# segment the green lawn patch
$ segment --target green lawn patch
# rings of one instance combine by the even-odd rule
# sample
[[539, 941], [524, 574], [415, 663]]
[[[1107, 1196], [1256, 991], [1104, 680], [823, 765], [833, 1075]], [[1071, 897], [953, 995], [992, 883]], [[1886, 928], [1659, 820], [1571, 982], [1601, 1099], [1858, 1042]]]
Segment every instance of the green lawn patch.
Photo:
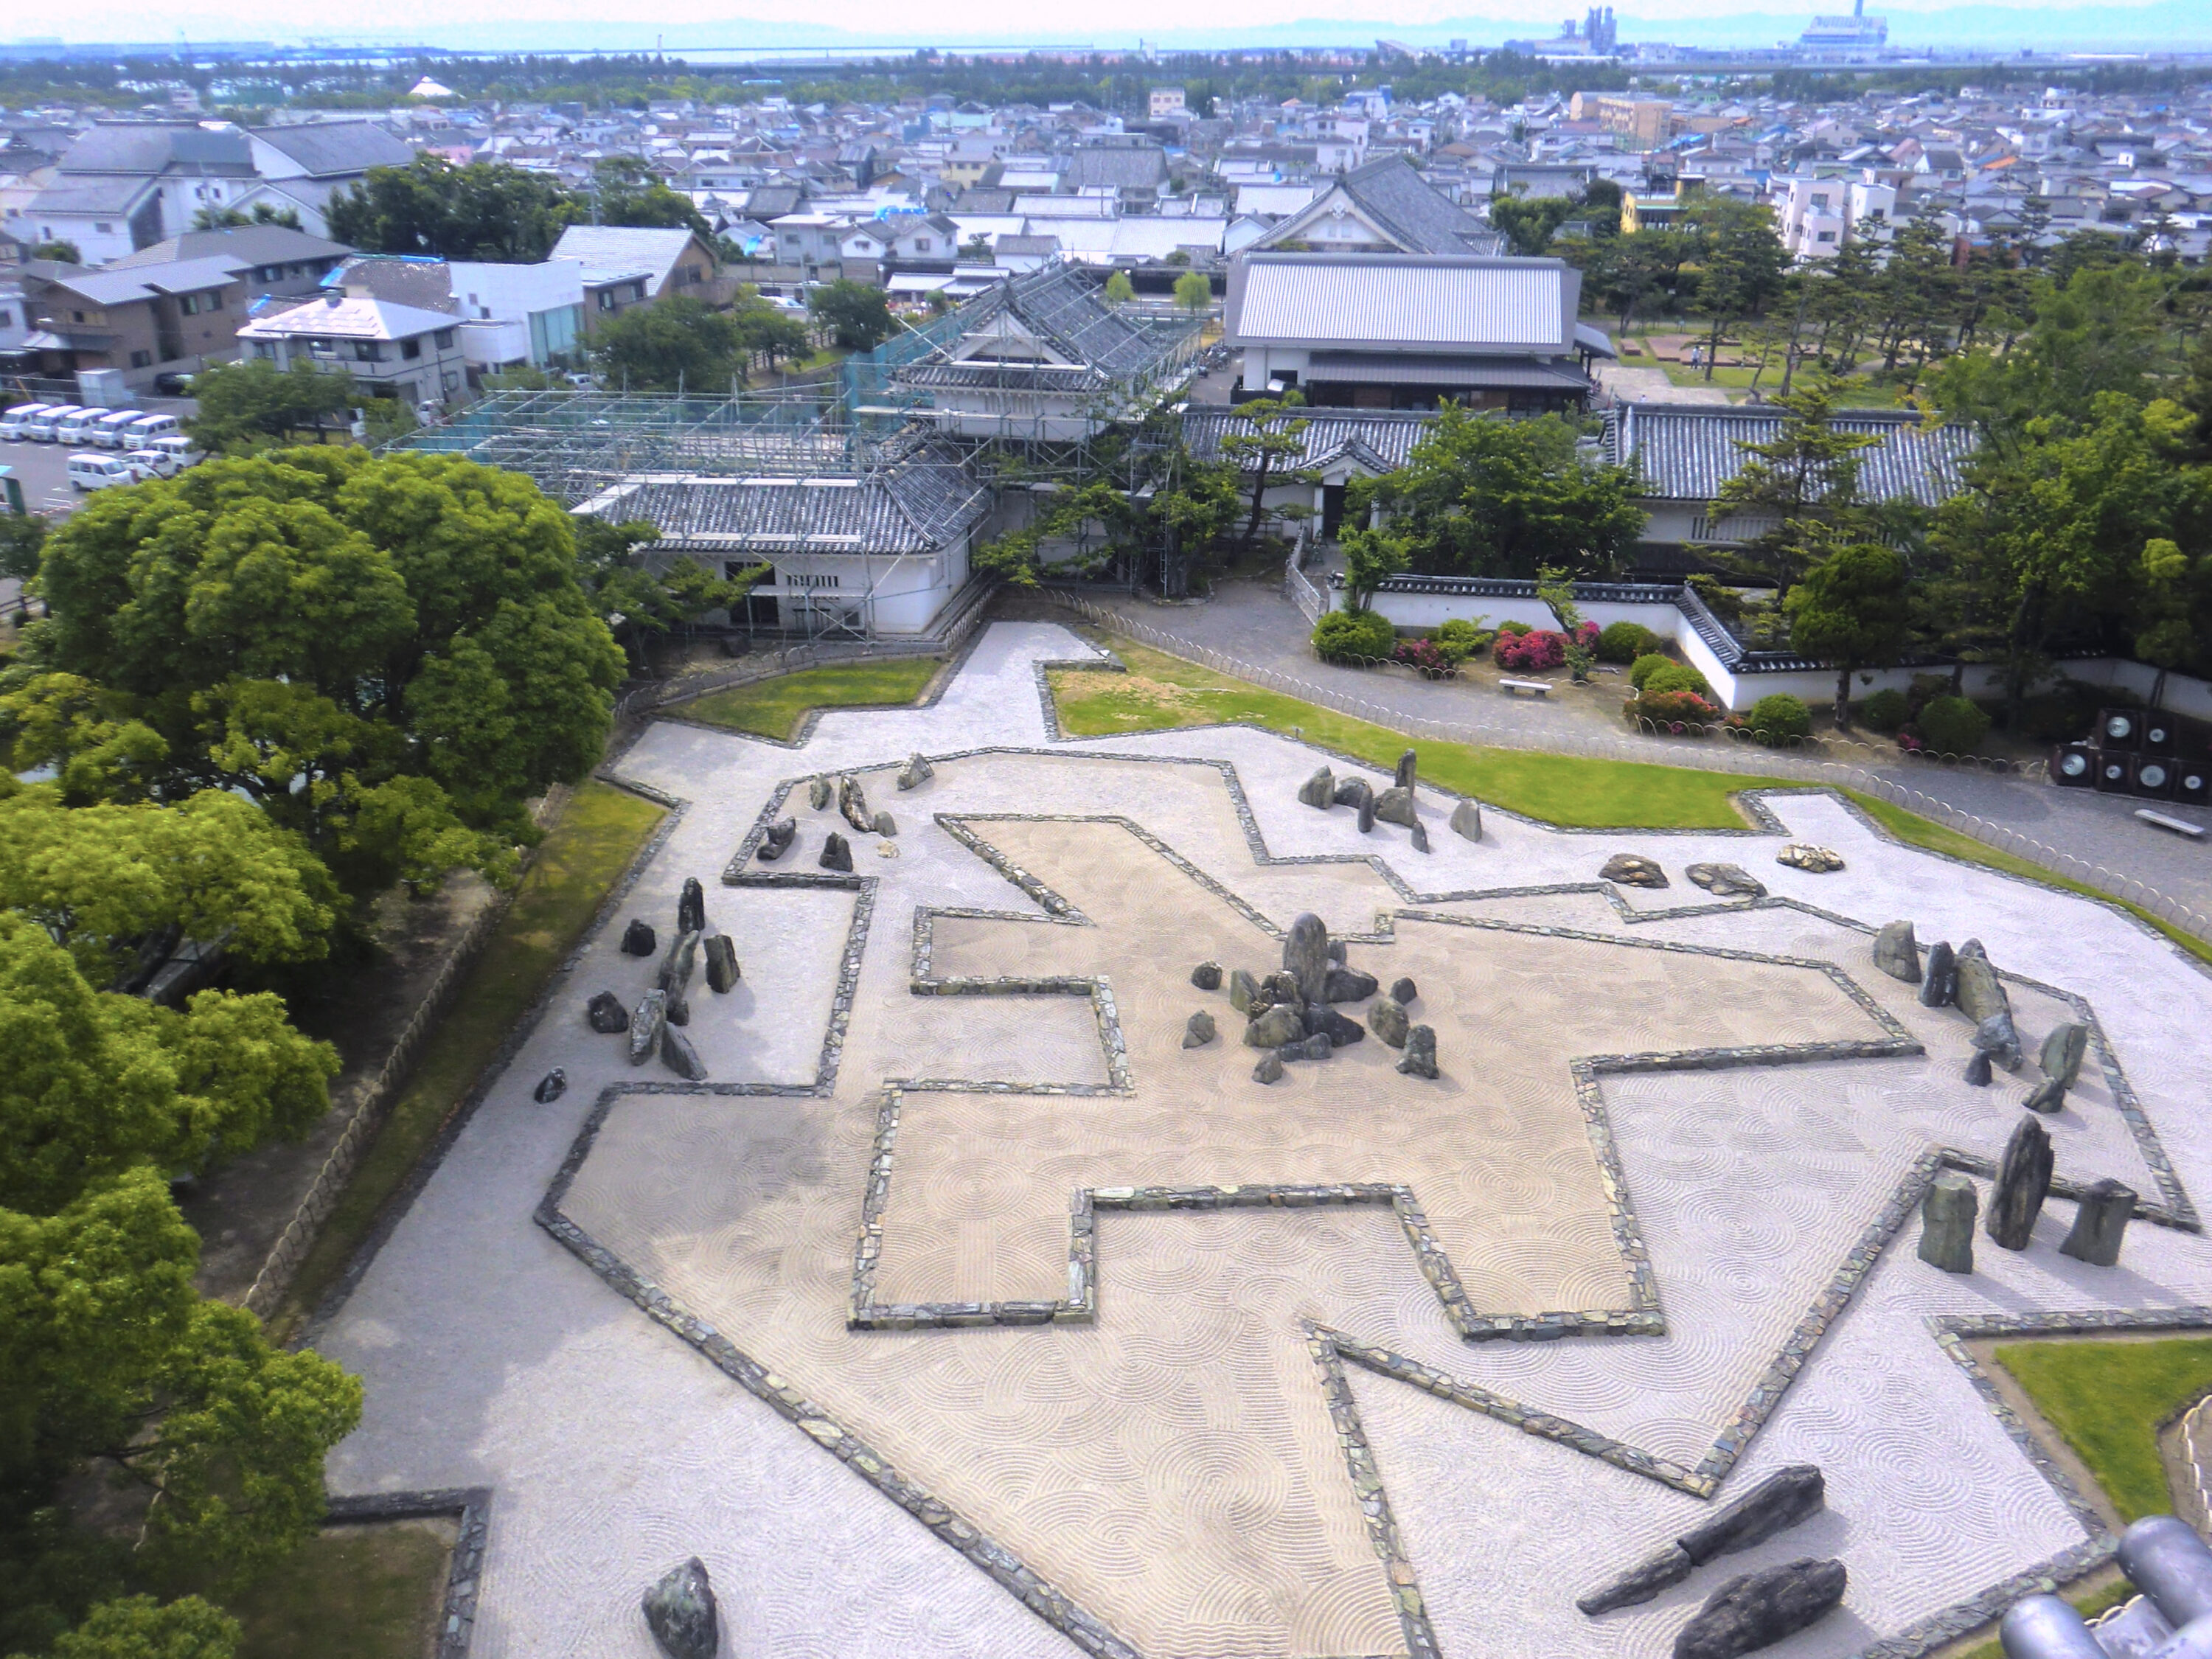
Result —
[[418, 1659], [433, 1650], [449, 1567], [450, 1545], [428, 1526], [405, 1522], [331, 1528], [311, 1540], [227, 1604], [243, 1626], [238, 1659]]
[[530, 1006], [551, 973], [573, 949], [608, 893], [663, 817], [663, 808], [594, 779], [581, 785], [531, 862], [509, 906], [419, 1057], [413, 1075], [311, 1249], [271, 1328], [279, 1340], [320, 1299], [515, 1024]]
[[1116, 638], [1111, 647], [1129, 667], [1127, 675], [1086, 670], [1054, 670], [1049, 675], [1061, 729], [1070, 736], [1098, 736], [1243, 721], [1304, 738], [1389, 770], [1410, 743], [1419, 757], [1421, 775], [1447, 788], [1546, 822], [1577, 828], [1744, 828], [1748, 821], [1734, 799], [1741, 790], [1765, 786], [1790, 787], [1787, 780], [1734, 775], [1643, 763], [1599, 760], [1407, 738], [1389, 729], [1213, 672], [1190, 662]]
[[2212, 963], [2212, 943], [2178, 927], [2144, 908], [2011, 854], [1864, 792], [1845, 788], [1843, 792], [1902, 842], [2118, 905], [2144, 921], [2202, 960]]
[[2189, 1337], [2153, 1341], [2075, 1340], [2006, 1343], [1994, 1349], [1996, 1359], [2027, 1394], [2039, 1413], [2087, 1467], [2124, 1522], [2171, 1511], [2173, 1504], [2156, 1441], [2159, 1429], [2212, 1387], [2212, 1337]]
[[679, 708], [684, 718], [787, 742], [793, 740], [803, 717], [814, 709], [910, 704], [922, 695], [944, 661], [936, 658], [902, 658], [884, 660], [832, 664], [707, 694]]

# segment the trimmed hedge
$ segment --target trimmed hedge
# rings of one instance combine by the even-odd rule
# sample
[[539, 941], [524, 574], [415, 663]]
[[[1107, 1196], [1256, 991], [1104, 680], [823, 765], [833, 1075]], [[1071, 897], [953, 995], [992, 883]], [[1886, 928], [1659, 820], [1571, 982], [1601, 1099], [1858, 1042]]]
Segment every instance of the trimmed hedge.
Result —
[[1638, 688], [1647, 696], [1687, 690], [1708, 701], [1711, 696], [1711, 687], [1703, 675], [1689, 665], [1667, 660], [1645, 676]]
[[1371, 611], [1330, 611], [1322, 617], [1313, 630], [1312, 645], [1323, 659], [1333, 661], [1360, 659], [1388, 660], [1393, 657], [1396, 644], [1395, 629], [1387, 618]]
[[1771, 743], [1793, 738], [1802, 738], [1811, 732], [1811, 713], [1805, 702], [1791, 694], [1776, 692], [1760, 699], [1750, 712], [1747, 723], [1750, 729]]
[[1631, 666], [1629, 677], [1632, 684], [1639, 690], [1643, 689], [1650, 677], [1661, 669], [1673, 665], [1673, 659], [1662, 653], [1651, 652], [1636, 658]]
[[1607, 625], [1598, 635], [1594, 649], [1599, 661], [1628, 665], [1644, 655], [1658, 653], [1662, 643], [1662, 637], [1641, 623], [1626, 619]]
[[1990, 729], [1990, 717], [1975, 703], [1965, 697], [1946, 696], [1932, 699], [1921, 711], [1917, 723], [1919, 737], [1927, 746], [1938, 752], [1971, 754]]
[[1863, 700], [1859, 708], [1859, 719], [1869, 727], [1880, 732], [1894, 733], [1907, 722], [1911, 712], [1909, 700], [1904, 692], [1893, 689], [1885, 689], [1875, 692]]

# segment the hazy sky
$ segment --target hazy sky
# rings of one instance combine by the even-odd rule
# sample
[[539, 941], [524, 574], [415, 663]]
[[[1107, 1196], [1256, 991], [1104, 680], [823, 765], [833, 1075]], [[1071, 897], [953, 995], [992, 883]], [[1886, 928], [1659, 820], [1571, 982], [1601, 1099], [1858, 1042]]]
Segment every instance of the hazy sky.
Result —
[[[760, 21], [750, 22], [727, 0], [659, 0], [649, 9], [597, 0], [538, 0], [520, 9], [509, 0], [364, 0], [318, 15], [289, 0], [235, 0], [219, 8], [145, 6], [142, 0], [83, 0], [38, 13], [36, 28], [74, 40], [362, 39], [398, 37], [467, 48], [650, 46], [657, 31], [669, 45], [781, 45], [811, 27], [846, 30], [858, 42], [976, 41], [1127, 46], [1139, 36], [1258, 29], [1321, 43], [1463, 22], [1469, 38], [1496, 40], [1506, 33], [1549, 35], [1585, 4], [1567, 0], [1213, 0], [1199, 9], [1182, 0], [1121, 0], [1110, 7], [1006, 0], [956, 0], [919, 8], [909, 0], [803, 0], [792, 4], [740, 3]], [[1869, 0], [1868, 9], [1890, 17], [1893, 40], [1986, 38], [1992, 46], [2061, 37], [2089, 50], [2120, 34], [2174, 46], [2174, 23], [2186, 34], [2212, 33], [2212, 9], [2192, 4], [1961, 6], [1954, 0]], [[1620, 7], [1623, 40], [1708, 37], [1719, 29], [1735, 43], [1763, 46], [1795, 34], [1814, 11], [1848, 11], [1850, 0], [1641, 0]], [[1294, 19], [1317, 19], [1310, 34]], [[20, 22], [9, 34], [29, 35]]]

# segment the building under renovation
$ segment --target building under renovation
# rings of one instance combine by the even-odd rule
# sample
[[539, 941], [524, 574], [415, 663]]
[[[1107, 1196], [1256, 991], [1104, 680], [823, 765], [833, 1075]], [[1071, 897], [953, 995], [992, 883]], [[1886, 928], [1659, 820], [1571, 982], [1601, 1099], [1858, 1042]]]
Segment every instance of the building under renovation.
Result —
[[1105, 302], [1097, 272], [1057, 264], [1012, 278], [952, 313], [840, 365], [836, 380], [714, 399], [547, 392], [499, 393], [401, 444], [525, 471], [577, 512], [615, 521], [649, 520], [663, 532], [643, 555], [654, 562], [688, 557], [720, 572], [770, 567], [733, 623], [800, 637], [930, 635], [972, 599], [969, 555], [976, 543], [1025, 523], [1040, 494], [1106, 476], [1134, 490], [1146, 450], [1129, 434], [1182, 391], [1197, 369], [1199, 321]]

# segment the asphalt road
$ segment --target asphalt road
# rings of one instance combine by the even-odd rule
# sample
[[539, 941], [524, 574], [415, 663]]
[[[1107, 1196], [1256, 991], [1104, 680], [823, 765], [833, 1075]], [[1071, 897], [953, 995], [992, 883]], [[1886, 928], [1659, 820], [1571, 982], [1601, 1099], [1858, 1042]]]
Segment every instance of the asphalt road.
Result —
[[[1533, 737], [1623, 736], [1617, 691], [1607, 686], [1583, 699], [1528, 700], [1480, 693], [1457, 682], [1425, 682], [1399, 671], [1352, 668], [1319, 662], [1308, 647], [1305, 619], [1272, 582], [1225, 582], [1209, 604], [1167, 607], [1127, 598], [1099, 600], [1137, 623], [1232, 657], [1421, 720], [1509, 727]], [[2212, 829], [2212, 810], [2154, 802], [1962, 769], [1946, 769], [1909, 762], [1884, 765], [1859, 761], [1868, 770], [1955, 809], [2022, 835], [2094, 866], [2130, 878], [2203, 914], [2212, 916], [2212, 844], [2198, 844], [2137, 821], [2134, 811], [2144, 806]]]

